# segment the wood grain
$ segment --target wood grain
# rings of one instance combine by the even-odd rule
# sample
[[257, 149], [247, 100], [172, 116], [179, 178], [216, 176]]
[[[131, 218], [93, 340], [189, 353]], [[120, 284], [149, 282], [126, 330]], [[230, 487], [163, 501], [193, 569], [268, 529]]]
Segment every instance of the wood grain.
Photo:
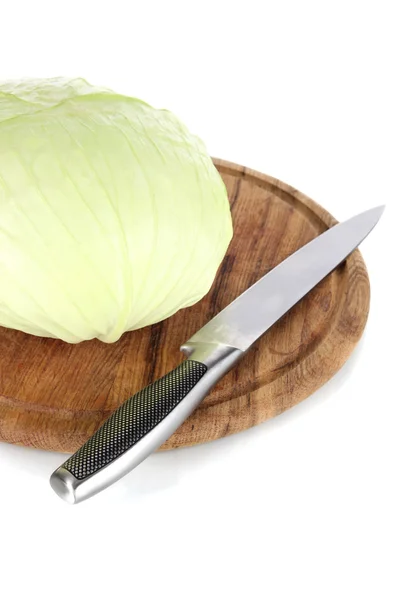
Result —
[[[270, 177], [221, 160], [214, 160], [228, 188], [234, 224], [234, 237], [211, 290], [201, 302], [178, 313], [164, 322], [124, 335], [116, 344], [107, 345], [95, 340], [74, 345], [0, 328], [0, 441], [72, 453], [89, 437], [122, 401], [174, 367], [183, 359], [178, 347], [208, 320], [264, 274], [297, 249], [335, 223], [333, 217], [319, 205], [289, 186]], [[166, 443], [163, 449], [201, 443], [243, 430], [281, 413], [307, 397], [327, 381], [345, 362], [362, 334], [367, 318], [369, 306], [369, 280], [360, 251], [355, 251], [342, 266], [329, 276], [265, 335], [238, 366], [221, 381], [198, 409]]]

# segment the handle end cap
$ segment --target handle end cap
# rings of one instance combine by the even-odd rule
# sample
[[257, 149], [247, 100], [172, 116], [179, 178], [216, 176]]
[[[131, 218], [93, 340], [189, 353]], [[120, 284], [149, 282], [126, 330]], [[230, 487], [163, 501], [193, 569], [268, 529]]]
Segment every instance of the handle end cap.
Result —
[[70, 504], [76, 504], [78, 501], [76, 494], [76, 485], [77, 481], [75, 477], [68, 471], [64, 468], [60, 467], [51, 475], [50, 480], [50, 484], [52, 488], [56, 493], [59, 497]]

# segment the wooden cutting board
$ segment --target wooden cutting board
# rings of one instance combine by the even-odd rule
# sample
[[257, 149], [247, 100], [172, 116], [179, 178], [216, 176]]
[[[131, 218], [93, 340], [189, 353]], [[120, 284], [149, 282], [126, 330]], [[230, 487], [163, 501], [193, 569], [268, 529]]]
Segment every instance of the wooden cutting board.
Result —
[[[123, 400], [176, 366], [183, 358], [178, 347], [207, 321], [264, 274], [300, 247], [335, 223], [335, 219], [320, 206], [293, 188], [273, 178], [225, 161], [214, 160], [228, 188], [234, 224], [234, 237], [211, 290], [201, 302], [156, 325], [125, 334], [117, 343], [109, 345], [96, 341], [70, 345], [60, 341], [34, 337], [20, 332], [0, 328], [0, 441], [71, 453], [85, 442]], [[327, 381], [344, 364], [362, 334], [367, 318], [369, 306], [369, 280], [360, 251], [355, 251], [344, 264], [329, 276], [265, 335], [231, 373], [222, 380], [196, 411], [166, 443], [164, 449], [206, 442], [253, 426], [286, 410], [307, 397]]]

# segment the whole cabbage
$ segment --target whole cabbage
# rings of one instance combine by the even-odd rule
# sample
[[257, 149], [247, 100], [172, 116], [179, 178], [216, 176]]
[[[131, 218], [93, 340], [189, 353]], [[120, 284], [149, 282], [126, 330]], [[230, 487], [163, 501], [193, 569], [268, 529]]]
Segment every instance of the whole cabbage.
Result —
[[94, 338], [114, 343], [124, 332], [155, 323], [196, 302], [208, 292], [232, 235], [231, 215], [225, 187], [202, 142], [188, 131], [171, 112], [155, 109], [140, 100], [116, 94], [110, 90], [91, 86], [82, 79], [55, 78], [48, 80], [25, 80], [0, 83], [0, 325], [40, 336], [54, 337], [73, 343]]

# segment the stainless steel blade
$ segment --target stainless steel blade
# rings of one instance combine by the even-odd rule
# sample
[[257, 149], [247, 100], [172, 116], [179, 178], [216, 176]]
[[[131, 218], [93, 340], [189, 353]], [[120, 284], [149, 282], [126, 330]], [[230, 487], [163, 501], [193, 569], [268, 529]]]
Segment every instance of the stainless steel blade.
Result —
[[363, 240], [375, 226], [384, 210], [384, 206], [379, 206], [364, 212], [344, 222], [337, 224], [298, 250], [263, 277], [218, 314], [188, 340], [187, 345], [194, 343], [221, 344], [245, 351], [264, 333], [291, 308], [344, 260]]

